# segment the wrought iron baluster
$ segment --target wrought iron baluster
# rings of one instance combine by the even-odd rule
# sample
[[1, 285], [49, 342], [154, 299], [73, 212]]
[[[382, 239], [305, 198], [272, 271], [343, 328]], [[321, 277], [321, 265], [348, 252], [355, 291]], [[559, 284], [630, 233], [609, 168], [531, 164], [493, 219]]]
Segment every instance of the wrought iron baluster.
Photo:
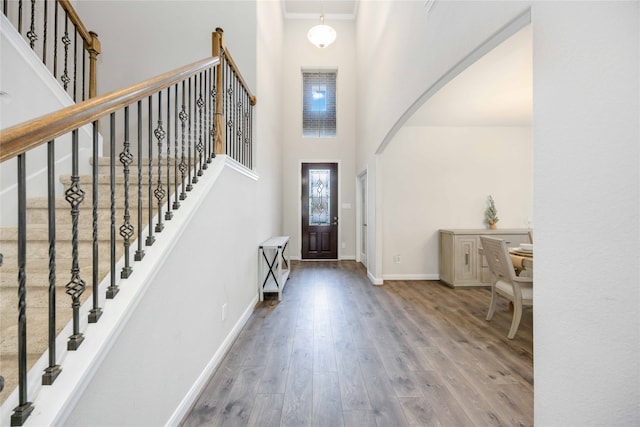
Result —
[[236, 82], [235, 82], [237, 91], [236, 104], [236, 132], [237, 144], [238, 148], [237, 151], [238, 161], [244, 164], [244, 147], [242, 143], [242, 132], [243, 120], [242, 116], [243, 102], [242, 103], [243, 92], [242, 88], [236, 76]]
[[204, 126], [205, 128], [204, 139], [203, 160], [202, 169], [208, 169], [209, 157], [210, 131], [209, 102], [210, 102], [209, 93], [209, 68], [203, 71], [204, 77], [204, 115], [205, 119]]
[[153, 234], [153, 194], [152, 186], [153, 156], [153, 148], [152, 137], [153, 133], [152, 124], [152, 96], [148, 96], [148, 101], [148, 171], [148, 213], [149, 219], [148, 234], [146, 240], [146, 245], [150, 246], [155, 242], [155, 238]]
[[74, 62], [73, 67], [73, 98], [74, 102], [77, 102], [77, 43], [78, 33], [77, 28], [74, 24], [74, 29], [73, 52], [73, 58]]
[[26, 35], [30, 42], [30, 46], [33, 50], [35, 46], [35, 42], [38, 38], [38, 37], [35, 31], [35, 4], [36, 4], [35, 0], [31, 0], [31, 9], [30, 28]]
[[115, 143], [116, 121], [115, 112], [110, 114], [110, 150], [109, 158], [110, 180], [109, 178], [110, 186], [110, 284], [106, 292], [106, 297], [113, 300], [119, 291], [116, 281], [116, 197], [115, 193], [116, 189], [115, 178], [115, 160], [116, 156]]
[[186, 187], [186, 191], [191, 191], [193, 187], [192, 186], [192, 176], [191, 178], [192, 170], [191, 162], [192, 158], [192, 129], [191, 125], [192, 121], [191, 119], [193, 114], [192, 115], [191, 82], [192, 78], [190, 76], [188, 83], [188, 115], [187, 113], [188, 121], [188, 155], [187, 159], [188, 181]]
[[178, 198], [179, 185], [178, 178], [178, 163], [179, 165], [178, 156], [178, 143], [179, 139], [178, 128], [179, 113], [178, 102], [178, 83], [174, 87], [174, 196], [173, 209], [176, 210], [180, 208], [180, 204]]
[[167, 138], [167, 157], [166, 161], [167, 181], [167, 209], [165, 213], [165, 220], [170, 220], [173, 218], [173, 214], [171, 210], [171, 180], [170, 176], [171, 154], [171, 143], [170, 139], [171, 135], [171, 116], [170, 112], [171, 108], [171, 93], [170, 86], [167, 90], [167, 128], [166, 132]]
[[140, 261], [144, 258], [145, 252], [143, 249], [142, 226], [143, 219], [142, 218], [143, 209], [142, 194], [142, 102], [140, 99], [137, 103], [137, 153], [138, 157], [137, 162], [138, 182], [137, 191], [137, 201], [138, 205], [137, 209], [138, 217], [137, 221], [138, 229], [138, 248], [136, 251], [134, 259], [136, 261]]
[[129, 134], [130, 130], [129, 115], [129, 106], [125, 106], [124, 111], [124, 145], [123, 150], [118, 157], [124, 168], [123, 172], [124, 176], [124, 222], [119, 229], [120, 236], [124, 239], [124, 260], [125, 264], [121, 272], [121, 278], [126, 279], [132, 274], [133, 270], [130, 264], [130, 240], [134, 233], [134, 228], [130, 221], [129, 183], [130, 171], [129, 167], [133, 160], [133, 155], [130, 149], [130, 139]]
[[215, 146], [217, 134], [218, 130], [216, 125], [217, 109], [217, 99], [218, 93], [216, 84], [217, 80], [218, 67], [217, 66], [212, 69], [212, 87], [211, 91], [212, 105], [212, 125], [211, 130], [212, 136], [211, 159], [215, 158], [216, 154]]
[[226, 97], [225, 108], [227, 120], [226, 139], [226, 154], [233, 157], [233, 139], [229, 136], [232, 136], [233, 120], [233, 107], [232, 98], [233, 90], [231, 78], [231, 72], [230, 68], [227, 63], [225, 67], [227, 89], [227, 95]]
[[49, 365], [44, 371], [42, 382], [43, 385], [51, 385], [55, 380], [61, 371], [61, 367], [56, 364], [56, 276], [56, 226], [55, 203], [55, 186], [56, 182], [55, 169], [55, 143], [53, 140], [48, 142], [47, 147], [47, 195], [48, 211], [49, 267], [48, 310], [49, 314], [48, 325], [48, 341]]
[[19, 406], [15, 408], [11, 418], [11, 425], [23, 425], [26, 420], [34, 409], [33, 404], [28, 402], [27, 383], [27, 346], [26, 285], [26, 246], [27, 242], [26, 237], [26, 154], [23, 153], [17, 156], [18, 188], [18, 372], [18, 382]]
[[250, 152], [249, 163], [249, 168], [253, 170], [253, 122], [252, 117], [253, 119], [253, 109], [249, 107], [249, 120], [250, 124], [249, 131], [249, 148]]
[[65, 32], [62, 41], [64, 45], [64, 71], [61, 77], [63, 84], [64, 90], [66, 91], [68, 87], [68, 84], [71, 80], [68, 73], [68, 52], [71, 41], [69, 37], [68, 30], [68, 24], [69, 20], [68, 15], [65, 11]]
[[54, 31], [53, 62], [53, 75], [57, 80], [58, 75], [57, 71], [58, 61], [57, 53], [58, 43], [58, 23], [59, 19], [58, 14], [59, 8], [60, 6], [56, 0], [54, 3]]
[[185, 90], [186, 88], [185, 81], [182, 81], [182, 107], [179, 116], [181, 123], [181, 158], [179, 168], [181, 175], [181, 193], [179, 199], [183, 200], [187, 198], [185, 183], [185, 177], [187, 170], [187, 165], [185, 161], [185, 150], [186, 146], [185, 137], [186, 123], [189, 118], [186, 108], [185, 101], [186, 95]]
[[47, 61], [47, 34], [48, 12], [48, 1], [44, 1], [44, 5], [43, 30], [43, 47], [42, 54], [43, 64], [46, 65]]
[[66, 286], [66, 292], [72, 299], [73, 323], [73, 333], [69, 338], [67, 345], [68, 351], [77, 350], [83, 341], [85, 336], [79, 331], [79, 320], [80, 298], [86, 289], [86, 285], [80, 274], [78, 248], [78, 221], [80, 212], [79, 208], [84, 199], [85, 193], [80, 187], [79, 182], [79, 175], [78, 160], [79, 154], [78, 131], [77, 129], [72, 132], [72, 169], [71, 184], [65, 193], [65, 198], [71, 207], [72, 229], [72, 258], [71, 279]]
[[198, 135], [198, 141], [196, 147], [197, 153], [197, 171], [194, 175], [193, 179], [193, 183], [198, 183], [198, 176], [202, 176], [202, 166], [203, 158], [202, 154], [203, 150], [203, 112], [204, 102], [202, 94], [202, 75], [201, 73], [197, 76], [200, 78], [195, 81], [199, 81], [199, 85], [198, 96], [196, 102], [198, 108], [199, 118], [198, 122], [199, 126]]
[[162, 176], [162, 142], [166, 135], [166, 133], [163, 128], [162, 115], [162, 94], [161, 90], [158, 94], [158, 120], [157, 127], [154, 131], [154, 135], [157, 139], [158, 151], [158, 158], [157, 162], [158, 164], [157, 185], [154, 191], [154, 195], [157, 201], [158, 215], [158, 219], [155, 230], [158, 233], [164, 229], [164, 225], [162, 221], [162, 202], [166, 194], [163, 187]]
[[98, 207], [99, 191], [98, 183], [99, 161], [99, 123], [96, 119], [92, 125], [93, 134], [92, 141], [92, 154], [93, 158], [92, 171], [92, 292], [93, 308], [90, 310], [88, 319], [89, 323], [96, 323], [102, 315], [102, 310], [99, 306], [99, 295], [98, 290], [100, 277], [99, 276], [99, 256], [98, 233]]
[[18, 31], [21, 35], [22, 33], [22, 20], [23, 22], [22, 13], [22, 0], [19, 0], [18, 3]]
[[242, 99], [242, 108], [240, 109], [241, 121], [241, 129], [240, 142], [242, 149], [242, 164], [246, 166], [247, 152], [247, 147], [245, 142], [246, 138], [246, 124], [245, 107], [247, 104], [247, 98], [246, 91], [243, 90], [241, 95]]
[[86, 54], [83, 48], [81, 46], [82, 58], [82, 80], [81, 82], [82, 96], [81, 100], [83, 101], [86, 100], [86, 85], [87, 87], [86, 76], [87, 71], [86, 68]]
[[233, 74], [234, 78], [233, 82], [234, 84], [234, 117], [235, 115], [234, 124], [234, 132], [233, 136], [235, 148], [235, 155], [234, 159], [241, 162], [241, 147], [239, 143], [239, 139], [240, 119], [239, 110], [240, 112], [240, 107], [239, 103], [240, 97], [240, 87], [235, 70]]
[[251, 162], [251, 141], [250, 137], [251, 133], [251, 126], [252, 124], [250, 118], [250, 112], [252, 108], [251, 103], [251, 99], [249, 93], [246, 94], [247, 105], [245, 113], [246, 120], [245, 143], [245, 147], [247, 147], [247, 162], [246, 166], [250, 168]]
[[224, 105], [225, 115], [225, 146], [225, 153], [230, 156], [232, 155], [232, 151], [230, 134], [230, 128], [233, 124], [232, 117], [232, 108], [231, 104], [229, 100], [230, 95], [229, 93], [231, 88], [227, 85], [230, 85], [230, 70], [227, 63], [225, 64], [225, 87], [224, 91], [225, 95], [225, 101]]

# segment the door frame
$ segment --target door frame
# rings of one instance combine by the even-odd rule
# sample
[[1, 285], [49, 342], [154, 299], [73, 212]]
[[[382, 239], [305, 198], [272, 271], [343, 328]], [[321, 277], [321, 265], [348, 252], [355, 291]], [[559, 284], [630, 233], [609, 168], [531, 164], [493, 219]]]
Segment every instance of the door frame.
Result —
[[297, 178], [297, 198], [298, 202], [297, 207], [297, 236], [298, 241], [297, 248], [298, 259], [305, 261], [328, 261], [321, 259], [302, 259], [302, 163], [336, 163], [338, 172], [338, 199], [337, 201], [338, 213], [337, 250], [337, 259], [340, 260], [342, 256], [342, 243], [341, 239], [342, 231], [342, 225], [341, 214], [342, 216], [341, 201], [342, 194], [341, 187], [342, 177], [341, 164], [341, 160], [321, 158], [322, 159], [298, 159]]
[[[362, 221], [362, 211], [364, 210], [367, 217], [366, 221], [368, 227], [368, 206], [363, 206], [362, 197], [363, 188], [362, 183], [364, 177], [365, 181], [365, 188], [368, 192], [368, 177], [367, 170], [366, 168], [356, 176], [356, 233], [356, 261], [362, 263], [366, 268], [368, 264], [367, 260], [368, 252], [365, 247], [364, 257], [363, 258], [362, 243], [362, 230], [363, 226]], [[369, 198], [367, 193], [365, 193], [365, 204], [368, 204], [368, 200]], [[368, 243], [368, 235], [365, 242]]]

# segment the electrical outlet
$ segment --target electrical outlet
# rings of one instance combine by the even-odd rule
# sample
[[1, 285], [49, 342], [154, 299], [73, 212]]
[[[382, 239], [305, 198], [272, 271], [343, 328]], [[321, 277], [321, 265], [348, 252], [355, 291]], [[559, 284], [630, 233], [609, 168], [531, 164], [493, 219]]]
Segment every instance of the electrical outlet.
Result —
[[342, 242], [341, 245], [341, 246], [343, 249], [346, 248], [346, 242]]
[[399, 263], [401, 262], [401, 258], [400, 255], [395, 255], [394, 260], [395, 263]]
[[222, 305], [222, 321], [226, 320], [226, 313], [227, 309], [227, 305], [226, 303]]

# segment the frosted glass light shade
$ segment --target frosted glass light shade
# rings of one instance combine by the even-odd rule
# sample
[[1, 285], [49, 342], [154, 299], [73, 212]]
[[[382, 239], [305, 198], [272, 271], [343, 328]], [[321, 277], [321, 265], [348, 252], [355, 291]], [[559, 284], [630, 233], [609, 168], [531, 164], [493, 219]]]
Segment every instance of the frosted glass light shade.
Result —
[[323, 23], [311, 28], [308, 32], [307, 36], [310, 42], [319, 48], [326, 48], [336, 40], [337, 35], [335, 30], [330, 26]]

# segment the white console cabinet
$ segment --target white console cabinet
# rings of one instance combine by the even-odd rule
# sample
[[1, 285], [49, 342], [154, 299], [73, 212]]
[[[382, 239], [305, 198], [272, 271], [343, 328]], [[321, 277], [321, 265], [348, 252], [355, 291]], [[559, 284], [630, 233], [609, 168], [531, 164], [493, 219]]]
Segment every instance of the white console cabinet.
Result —
[[259, 294], [260, 301], [264, 301], [264, 293], [274, 292], [278, 294], [278, 302], [282, 297], [282, 293], [290, 272], [290, 258], [288, 248], [289, 236], [279, 236], [268, 239], [259, 245], [259, 276], [258, 280]]
[[478, 250], [481, 246], [479, 237], [483, 235], [504, 239], [509, 247], [516, 247], [523, 243], [529, 243], [528, 229], [498, 229], [494, 230], [482, 229], [441, 229], [440, 234], [440, 280], [450, 286], [455, 287], [489, 286], [491, 277], [485, 257], [479, 254]]

